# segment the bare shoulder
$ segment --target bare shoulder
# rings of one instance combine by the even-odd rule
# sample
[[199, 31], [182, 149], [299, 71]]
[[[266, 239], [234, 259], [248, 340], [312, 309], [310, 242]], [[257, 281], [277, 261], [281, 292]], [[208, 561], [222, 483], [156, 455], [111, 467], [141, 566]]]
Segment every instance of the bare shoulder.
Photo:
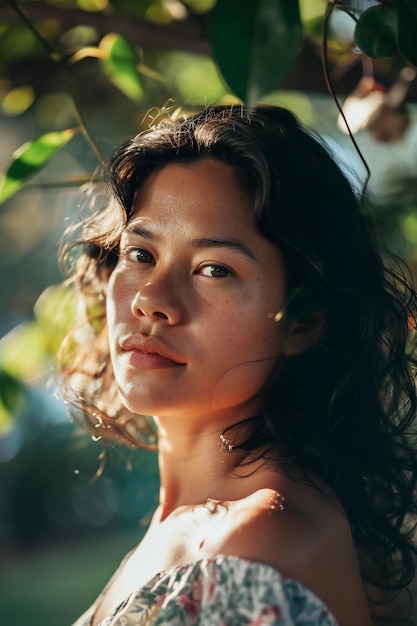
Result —
[[325, 502], [314, 494], [306, 493], [303, 498], [284, 496], [272, 489], [262, 489], [232, 504], [230, 510], [229, 523], [224, 535], [225, 547], [229, 546], [247, 552], [247, 557], [265, 557], [275, 566], [281, 565], [286, 557], [290, 558], [284, 571], [293, 570], [296, 563], [306, 567], [312, 559], [319, 558], [322, 564], [327, 555], [333, 559], [344, 556], [354, 555], [349, 524], [343, 512], [331, 502]]
[[219, 534], [218, 552], [270, 565], [299, 581], [319, 596], [335, 615], [342, 626], [368, 626], [369, 620], [366, 598], [359, 572], [348, 521], [342, 510], [333, 503], [325, 500], [304, 486], [293, 483], [292, 495], [284, 498], [274, 489], [262, 489], [241, 500], [231, 503]]

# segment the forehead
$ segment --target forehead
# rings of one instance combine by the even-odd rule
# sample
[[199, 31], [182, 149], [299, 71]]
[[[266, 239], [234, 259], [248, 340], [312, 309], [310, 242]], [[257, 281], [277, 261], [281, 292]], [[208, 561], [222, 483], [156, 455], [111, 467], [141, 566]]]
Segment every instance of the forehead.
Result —
[[153, 219], [162, 225], [174, 220], [180, 221], [189, 220], [200, 222], [202, 227], [218, 220], [225, 223], [233, 221], [235, 229], [243, 226], [252, 228], [253, 203], [251, 198], [244, 188], [237, 170], [232, 166], [217, 159], [209, 158], [202, 158], [191, 162], [170, 163], [152, 172], [135, 194], [131, 221], [139, 218], [143, 220]]

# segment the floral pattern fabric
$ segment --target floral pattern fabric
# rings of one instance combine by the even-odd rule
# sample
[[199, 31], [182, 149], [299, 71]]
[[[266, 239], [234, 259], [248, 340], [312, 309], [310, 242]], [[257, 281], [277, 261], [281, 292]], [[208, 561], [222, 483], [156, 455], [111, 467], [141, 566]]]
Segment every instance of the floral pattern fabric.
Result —
[[[220, 556], [212, 559], [204, 559], [188, 565], [175, 567], [155, 576], [139, 590], [133, 593], [102, 622], [99, 626], [337, 626], [336, 620], [318, 597], [299, 582], [287, 577], [271, 566], [245, 560], [237, 557]], [[96, 604], [73, 626], [90, 626]]]

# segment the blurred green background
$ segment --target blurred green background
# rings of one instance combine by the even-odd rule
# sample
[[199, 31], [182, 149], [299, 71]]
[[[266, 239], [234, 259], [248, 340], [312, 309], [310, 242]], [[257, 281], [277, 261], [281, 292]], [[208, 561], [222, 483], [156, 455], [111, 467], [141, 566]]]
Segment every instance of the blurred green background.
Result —
[[206, 104], [262, 101], [289, 107], [304, 122], [324, 136], [356, 186], [362, 185], [366, 171], [340, 120], [336, 104], [329, 94], [322, 62], [324, 40], [328, 76], [355, 132], [355, 138], [372, 171], [368, 189], [378, 206], [373, 218], [383, 242], [407, 259], [413, 271], [417, 254], [417, 90], [414, 71], [417, 55], [415, 38], [403, 40], [404, 24], [417, 28], [417, 14], [411, 1], [393, 2], [389, 14], [379, 1], [353, 1], [348, 12], [336, 3], [330, 15], [326, 0], [126, 0], [29, 0], [22, 2], [7, 1], [0, 6], [0, 402], [0, 621], [15, 626], [63, 626], [71, 624], [91, 603], [126, 552], [140, 539], [158, 499], [158, 476], [155, 454], [95, 442], [70, 423], [61, 402], [56, 398], [53, 380], [54, 358], [71, 313], [71, 303], [59, 285], [63, 279], [57, 263], [58, 242], [66, 227], [76, 221], [81, 188], [98, 166], [101, 156], [157, 119], [201, 109]]

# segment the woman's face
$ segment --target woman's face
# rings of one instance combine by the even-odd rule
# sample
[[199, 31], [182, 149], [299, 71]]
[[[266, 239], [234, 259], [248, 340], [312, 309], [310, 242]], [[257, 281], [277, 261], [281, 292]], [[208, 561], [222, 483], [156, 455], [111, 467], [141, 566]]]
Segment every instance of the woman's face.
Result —
[[123, 402], [133, 412], [164, 417], [180, 417], [192, 420], [204, 417], [226, 425], [254, 414], [259, 401], [256, 397], [283, 352], [283, 334], [274, 318], [284, 305], [284, 271], [279, 250], [255, 231], [252, 225], [252, 202], [244, 191], [233, 168], [215, 159], [206, 158], [187, 164], [170, 164], [154, 172], [136, 195], [134, 213], [121, 238], [119, 261], [110, 278], [107, 307], [111, 356], [115, 375]]

